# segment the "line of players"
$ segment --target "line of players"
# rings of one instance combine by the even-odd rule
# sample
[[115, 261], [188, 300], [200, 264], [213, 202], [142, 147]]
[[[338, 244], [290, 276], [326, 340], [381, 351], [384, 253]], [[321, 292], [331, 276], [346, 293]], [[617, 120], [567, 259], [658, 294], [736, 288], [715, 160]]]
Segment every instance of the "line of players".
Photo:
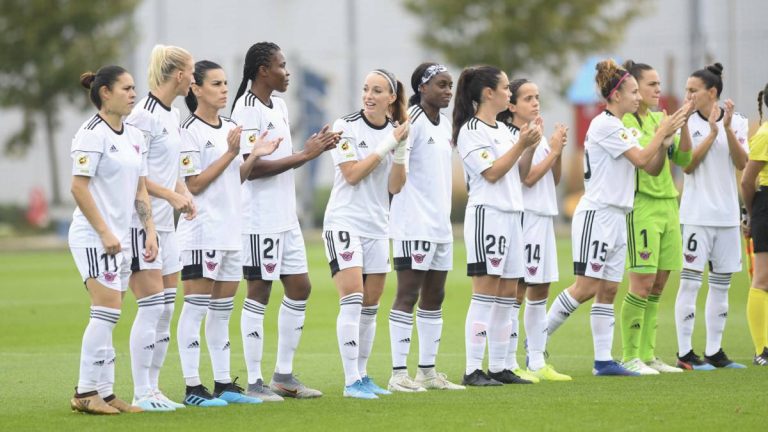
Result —
[[[716, 103], [723, 85], [693, 74], [688, 84], [689, 103], [668, 118], [648, 111], [657, 105], [641, 91], [645, 83], [658, 97], [658, 75], [649, 67], [630, 73], [607, 61], [600, 64], [597, 81], [609, 108], [593, 121], [586, 143], [585, 193], [574, 217], [574, 259], [577, 284], [560, 294], [547, 315], [548, 285], [558, 279], [553, 225], [557, 210], [555, 190], [568, 129], [558, 124], [549, 142], [542, 135], [538, 88], [527, 80], [508, 81], [504, 72], [492, 67], [465, 68], [458, 81], [452, 124], [441, 111], [451, 101], [453, 81], [445, 66], [425, 62], [414, 71], [411, 82], [414, 93], [407, 110], [404, 87], [391, 72], [379, 68], [367, 74], [362, 93], [362, 109], [311, 135], [300, 152], [293, 152], [286, 104], [272, 93], [286, 91], [289, 81], [285, 56], [276, 44], [261, 42], [249, 48], [230, 119], [218, 115], [227, 104], [227, 78], [222, 68], [211, 61], [195, 62], [184, 48], [157, 46], [152, 53], [149, 72], [150, 94], [137, 103], [132, 76], [120, 67], [108, 66], [80, 78], [99, 112], [84, 123], [73, 141], [73, 192], [77, 205], [70, 234], [71, 250], [91, 298], [91, 317], [83, 338], [79, 382], [70, 405], [77, 411], [107, 414], [141, 411], [169, 411], [187, 406], [213, 406], [322, 396], [293, 376], [292, 360], [300, 340], [310, 289], [304, 242], [296, 215], [293, 170], [329, 150], [336, 170], [323, 228], [326, 253], [340, 298], [337, 335], [345, 376], [344, 396], [371, 400], [394, 391], [418, 392], [428, 389], [463, 389], [434, 368], [441, 334], [445, 279], [453, 261], [450, 215], [452, 142], [464, 162], [469, 192], [464, 231], [473, 293], [466, 321], [467, 368], [462, 384], [479, 386], [570, 379], [545, 363], [546, 339], [579, 304], [595, 296], [592, 321], [597, 375], [622, 375], [676, 370], [653, 357], [646, 360], [627, 347], [637, 345], [637, 336], [626, 335], [624, 365], [612, 361], [613, 297], [622, 277], [630, 225], [635, 175], [630, 163], [654, 175], [668, 175], [666, 151], [685, 153], [694, 141], [693, 160], [703, 172], [715, 150], [744, 144], [740, 117], [734, 117], [732, 102], [720, 111]], [[684, 223], [696, 264], [711, 261], [710, 290], [727, 291], [734, 255], [731, 233], [693, 219]], [[390, 267], [388, 239], [392, 238], [398, 291], [389, 319], [393, 372], [386, 390], [375, 384], [365, 369], [374, 341], [379, 302]], [[126, 288], [133, 290], [139, 307], [129, 338], [135, 391], [132, 405], [113, 394], [115, 356], [111, 336]], [[179, 271], [185, 295], [176, 336], [186, 385], [184, 404], [175, 403], [159, 390], [159, 375], [170, 340], [170, 326]], [[273, 281], [280, 279], [285, 289], [278, 317], [278, 361], [269, 386], [262, 377], [263, 321]], [[228, 326], [237, 287], [244, 276], [248, 289], [240, 321], [249, 383], [243, 389], [230, 375]], [[656, 260], [659, 255], [674, 263], [662, 230], [630, 230], [630, 253], [639, 253], [643, 275], [671, 270]], [[705, 362], [683, 348], [678, 364], [733, 366], [719, 347], [725, 317], [714, 327], [711, 346], [708, 303], [708, 341]], [[211, 394], [199, 378], [200, 329], [204, 318], [207, 346], [214, 371], [214, 389]], [[689, 298], [677, 301], [682, 312], [693, 307], [704, 267], [686, 266]], [[516, 360], [519, 309], [525, 297], [527, 369], [519, 367]], [[410, 346], [414, 306], [419, 337], [419, 370], [412, 380], [405, 367]], [[629, 292], [622, 311], [636, 305], [647, 316], [652, 298], [640, 288]], [[171, 103], [183, 95], [191, 114], [183, 123]], [[654, 317], [630, 321], [630, 330], [656, 329]], [[690, 345], [691, 327], [678, 323], [680, 337]], [[713, 209], [731, 208], [730, 188]], [[487, 340], [489, 348], [489, 374], [481, 369]], [[710, 128], [704, 145], [698, 146], [704, 125]], [[173, 209], [184, 215], [174, 228]]]

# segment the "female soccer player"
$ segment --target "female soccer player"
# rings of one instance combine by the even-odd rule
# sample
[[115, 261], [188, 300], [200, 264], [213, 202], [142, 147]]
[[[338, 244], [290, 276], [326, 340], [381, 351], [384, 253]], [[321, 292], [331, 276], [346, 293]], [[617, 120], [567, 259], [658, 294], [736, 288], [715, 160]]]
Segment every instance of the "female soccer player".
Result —
[[146, 409], [161, 410], [185, 407], [167, 398], [159, 389], [159, 374], [165, 358], [170, 340], [170, 324], [173, 313], [178, 276], [181, 266], [180, 253], [174, 228], [174, 210], [184, 213], [186, 218], [192, 218], [196, 215], [192, 198], [183, 182], [179, 180], [178, 162], [180, 141], [179, 132], [179, 111], [170, 105], [176, 97], [186, 95], [190, 85], [194, 66], [191, 55], [184, 49], [172, 46], [157, 45], [152, 50], [149, 68], [149, 81], [150, 93], [136, 104], [126, 121], [141, 130], [148, 142], [148, 160], [147, 189], [152, 198], [153, 217], [159, 236], [160, 252], [157, 260], [151, 263], [140, 259], [147, 236], [136, 215], [131, 224], [131, 241], [132, 253], [130, 286], [137, 299], [138, 309], [130, 336], [131, 360], [134, 382], [134, 401], [144, 401]]
[[[561, 154], [567, 138], [567, 128], [558, 123], [549, 143], [543, 136], [537, 146], [529, 148], [526, 152], [533, 152], [533, 159], [523, 158], [523, 163], [530, 161], [530, 167], [520, 167], [528, 173], [522, 178], [523, 186], [522, 191], [525, 210], [523, 220], [523, 257], [525, 269], [523, 278], [519, 280], [512, 312], [512, 327], [506, 367], [517, 375], [534, 382], [541, 380], [560, 381], [569, 381], [571, 377], [559, 373], [550, 365], [545, 364], [545, 356], [547, 336], [546, 305], [550, 284], [558, 280], [557, 250], [555, 241], [554, 220], [558, 212], [555, 186], [559, 183], [561, 171]], [[519, 138], [522, 126], [536, 123], [540, 113], [538, 85], [526, 79], [516, 79], [511, 82], [508, 109], [498, 115], [496, 119], [508, 125], [515, 141]], [[524, 318], [527, 339], [528, 371], [519, 367], [516, 357], [518, 341], [519, 315], [520, 306], [525, 299], [526, 304]]]
[[[393, 373], [388, 385], [388, 390], [410, 392], [431, 389], [446, 389], [455, 390], [465, 388], [448, 381], [445, 374], [436, 371], [435, 364], [442, 331], [442, 305], [447, 273], [452, 267], [452, 228], [450, 220], [451, 204], [451, 160], [452, 152], [450, 119], [439, 111], [449, 105], [452, 94], [453, 80], [446, 67], [436, 63], [422, 63], [413, 72], [410, 83], [415, 94], [410, 98], [409, 121], [410, 125], [407, 181], [402, 190], [392, 198], [390, 221], [390, 235], [393, 239], [394, 265], [397, 272], [398, 288], [389, 318]], [[406, 364], [411, 342], [413, 323], [413, 310], [417, 300], [416, 320], [419, 343], [419, 367], [414, 380], [409, 377]]]
[[[228, 89], [225, 73], [219, 65], [208, 60], [195, 63], [192, 86], [186, 98], [186, 104], [192, 114], [181, 125], [180, 172], [195, 200], [198, 216], [192, 220], [180, 219], [177, 231], [182, 252], [182, 279], [185, 297], [185, 305], [178, 323], [178, 342], [186, 388], [185, 404], [205, 407], [226, 405], [230, 403], [260, 403], [261, 399], [243, 394], [243, 390], [230, 377], [229, 321], [233, 308], [233, 299], [241, 278], [240, 226], [241, 222], [241, 199], [240, 195], [241, 171], [247, 173], [258, 157], [273, 152], [281, 140], [266, 142], [260, 137], [255, 140], [245, 162], [240, 157], [240, 136], [243, 128], [229, 119], [219, 116], [218, 112], [226, 106]], [[204, 315], [206, 319], [205, 335], [214, 373], [214, 391], [212, 396], [202, 384], [199, 373], [200, 326]]]
[[[680, 208], [683, 243], [683, 269], [675, 305], [675, 316], [678, 344], [678, 367], [689, 370], [707, 370], [715, 368], [742, 368], [745, 366], [731, 361], [722, 349], [722, 337], [728, 313], [728, 292], [732, 273], [741, 271], [740, 217], [736, 179], [736, 170], [743, 170], [747, 161], [747, 143], [748, 123], [746, 118], [734, 112], [734, 102], [726, 100], [724, 108], [717, 106], [723, 87], [722, 64], [716, 63], [691, 74], [686, 83], [687, 98], [692, 101], [696, 112], [687, 120], [693, 147], [692, 160], [684, 169], [684, 186]], [[705, 307], [706, 339], [705, 357], [703, 361], [694, 353], [691, 340], [694, 326], [697, 295], [702, 283], [702, 273], [709, 266], [709, 288]]]
[[[691, 143], [687, 123], [684, 123], [680, 135], [668, 150], [668, 155], [659, 155], [655, 161], [664, 163], [650, 168], [660, 168], [659, 172], [637, 169], [633, 211], [627, 215], [628, 251], [629, 291], [622, 302], [620, 323], [623, 351], [623, 365], [626, 369], [643, 374], [650, 374], [682, 372], [679, 368], [669, 366], [656, 356], [654, 351], [660, 297], [671, 271], [680, 271], [682, 267], [682, 240], [679, 223], [678, 194], [671, 171], [669, 160], [684, 168], [691, 161]], [[637, 112], [624, 114], [622, 121], [627, 130], [639, 132], [638, 142], [642, 148], [650, 143], [663, 116], [661, 112], [651, 111], [658, 108], [661, 91], [661, 82], [658, 72], [649, 65], [628, 60], [623, 66], [638, 82], [641, 101]]]
[[[747, 301], [747, 318], [756, 353], [753, 361], [753, 365], [768, 366], [768, 252], [768, 199], [768, 144], [768, 122], [761, 125], [756, 134], [750, 139], [749, 160], [743, 173], [741, 183], [742, 196], [747, 212], [747, 218], [745, 222], [745, 233], [752, 238], [754, 245], [754, 265], [752, 282]], [[763, 114], [762, 109], [764, 104], [768, 107], [768, 85], [758, 93], [758, 108], [761, 124]]]
[[[467, 247], [467, 273], [472, 279], [472, 296], [465, 325], [466, 357], [466, 371], [462, 384], [474, 386], [500, 385], [504, 383], [531, 383], [520, 378], [505, 367], [512, 325], [512, 313], [518, 278], [523, 277], [522, 249], [523, 251], [522, 220], [523, 202], [518, 161], [526, 148], [538, 143], [541, 137], [538, 126], [524, 126], [516, 143], [509, 129], [504, 125], [496, 121], [496, 115], [507, 109], [510, 98], [509, 82], [505, 73], [490, 65], [464, 69], [458, 81], [453, 118], [452, 138], [457, 145], [466, 172], [469, 195], [465, 215], [464, 236]], [[487, 338], [489, 347], [489, 375], [481, 370]]]
[[610, 59], [599, 62], [597, 66], [596, 82], [606, 102], [606, 109], [592, 120], [587, 132], [584, 160], [585, 193], [577, 206], [572, 223], [572, 249], [576, 282], [559, 295], [548, 312], [548, 328], [551, 335], [581, 303], [595, 297], [591, 312], [591, 326], [595, 357], [593, 373], [599, 376], [624, 375], [640, 375], [625, 368], [613, 360], [611, 353], [613, 338], [614, 314], [613, 304], [618, 284], [622, 280], [626, 256], [627, 236], [625, 216], [633, 209], [634, 167], [644, 169], [652, 165], [662, 152], [662, 148], [671, 144], [671, 136], [684, 124], [687, 106], [662, 120], [651, 142], [643, 149], [638, 143], [639, 132], [626, 129], [620, 120], [625, 114], [637, 111], [641, 98], [636, 79]]
[[[244, 128], [241, 149], [244, 160], [249, 157], [253, 139], [266, 132], [268, 139], [281, 139], [281, 145], [271, 156], [255, 160], [243, 188], [243, 230], [241, 243], [244, 264], [242, 271], [248, 286], [241, 319], [241, 330], [248, 373], [248, 394], [266, 401], [282, 401], [283, 397], [306, 398], [320, 397], [323, 393], [305, 386], [293, 374], [293, 359], [304, 327], [306, 304], [311, 291], [304, 241], [296, 213], [294, 169], [319, 156], [338, 141], [338, 136], [325, 128], [307, 141], [302, 151], [294, 153], [286, 104], [280, 97], [272, 96], [274, 92], [285, 92], [290, 81], [285, 56], [275, 43], [261, 42], [251, 46], [246, 54], [242, 80], [233, 105], [232, 118]], [[269, 387], [264, 385], [261, 369], [264, 332], [264, 315], [270, 296], [273, 281], [282, 281], [285, 293], [278, 313], [278, 343], [276, 368]], [[252, 84], [246, 93], [248, 81]]]
[[341, 141], [331, 153], [335, 166], [334, 183], [325, 213], [323, 227], [327, 257], [333, 279], [340, 296], [340, 309], [337, 321], [337, 336], [345, 377], [344, 397], [376, 399], [378, 394], [390, 394], [372, 381], [367, 372], [367, 362], [372, 349], [376, 326], [376, 317], [387, 274], [390, 270], [389, 255], [389, 195], [399, 193], [405, 182], [406, 142], [408, 134], [404, 88], [392, 73], [382, 69], [375, 69], [366, 76], [362, 94], [363, 109], [334, 121], [333, 131], [341, 131]]
[[120, 66], [104, 66], [95, 73], [88, 72], [81, 75], [81, 83], [89, 92], [90, 99], [98, 110], [78, 131], [72, 143], [72, 193], [77, 205], [69, 232], [69, 246], [91, 300], [90, 319], [83, 336], [78, 385], [70, 402], [72, 410], [93, 414], [117, 414], [121, 412], [141, 412], [141, 408], [129, 405], [113, 394], [115, 353], [111, 334], [121, 314], [122, 297], [127, 286], [130, 265], [128, 248], [130, 244], [128, 227], [134, 208], [147, 235], [142, 261], [150, 263], [155, 260], [158, 250], [155, 228], [145, 183], [146, 167], [143, 157], [146, 150], [140, 130], [122, 122], [122, 117], [130, 113], [136, 98], [133, 77]]

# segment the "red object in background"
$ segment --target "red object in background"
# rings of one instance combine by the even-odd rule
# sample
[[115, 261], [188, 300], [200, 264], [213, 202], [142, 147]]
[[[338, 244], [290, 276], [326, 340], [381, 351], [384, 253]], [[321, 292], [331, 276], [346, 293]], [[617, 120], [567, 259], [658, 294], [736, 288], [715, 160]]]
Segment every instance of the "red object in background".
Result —
[[26, 219], [30, 225], [42, 228], [47, 226], [49, 222], [48, 204], [45, 198], [43, 190], [39, 187], [35, 187], [30, 191], [29, 205], [26, 214]]

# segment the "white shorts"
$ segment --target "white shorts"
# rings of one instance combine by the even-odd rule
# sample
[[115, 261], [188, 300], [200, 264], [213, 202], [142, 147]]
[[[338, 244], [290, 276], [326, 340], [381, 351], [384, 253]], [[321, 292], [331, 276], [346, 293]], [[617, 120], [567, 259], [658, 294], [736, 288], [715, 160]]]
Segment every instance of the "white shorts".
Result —
[[330, 266], [332, 276], [341, 270], [354, 267], [362, 267], [363, 274], [374, 274], [387, 273], [391, 271], [389, 252], [389, 241], [385, 239], [374, 239], [366, 237], [362, 237], [352, 234], [348, 231], [332, 230], [327, 230], [323, 232], [326, 256]]
[[242, 266], [241, 251], [237, 250], [184, 250], [182, 253], [183, 268], [181, 272], [181, 277], [182, 281], [204, 278], [216, 281], [226, 281], [239, 282], [242, 277]]
[[615, 282], [621, 282], [623, 276], [626, 259], [627, 237], [626, 216], [623, 211], [616, 209], [583, 210], [574, 215], [572, 223], [572, 252], [574, 264], [574, 274], [578, 276], [585, 276]]
[[394, 266], [395, 270], [411, 270], [426, 271], [430, 270], [443, 271], [448, 271], [452, 269], [453, 255], [453, 250], [452, 243], [438, 243], [426, 241], [414, 240], [393, 240], [393, 248]]
[[130, 253], [130, 270], [133, 272], [144, 270], [157, 269], [161, 270], [163, 276], [176, 273], [182, 270], [181, 252], [179, 246], [175, 231], [158, 231], [158, 245], [159, 249], [157, 258], [152, 263], [144, 261], [143, 256], [145, 250], [146, 238], [145, 230], [142, 228], [135, 228], [131, 227], [129, 232], [131, 248]]
[[123, 247], [121, 252], [115, 255], [107, 255], [104, 248], [100, 246], [92, 248], [78, 247], [71, 247], [70, 249], [79, 272], [84, 283], [90, 278], [94, 278], [101, 284], [112, 289], [123, 292], [127, 290], [128, 286], [128, 280], [130, 276], [130, 247]]
[[507, 279], [517, 279], [523, 277], [524, 269], [522, 253], [523, 243], [521, 212], [503, 212], [481, 205], [467, 207], [465, 215], [464, 228], [464, 237], [467, 253], [467, 276], [495, 275]]
[[242, 234], [243, 250], [242, 276], [247, 280], [263, 280], [272, 281], [279, 280], [281, 276], [308, 273], [305, 245], [301, 229], [297, 228], [279, 233], [253, 234]]
[[708, 262], [710, 272], [721, 273], [736, 273], [742, 271], [742, 253], [739, 227], [720, 227], [689, 225], [682, 225], [683, 268], [703, 272]]
[[523, 235], [524, 241], [523, 256], [525, 268], [525, 274], [524, 279], [527, 284], [539, 284], [557, 282], [559, 278], [556, 242], [554, 228], [554, 217], [535, 214], [530, 212], [523, 215]]

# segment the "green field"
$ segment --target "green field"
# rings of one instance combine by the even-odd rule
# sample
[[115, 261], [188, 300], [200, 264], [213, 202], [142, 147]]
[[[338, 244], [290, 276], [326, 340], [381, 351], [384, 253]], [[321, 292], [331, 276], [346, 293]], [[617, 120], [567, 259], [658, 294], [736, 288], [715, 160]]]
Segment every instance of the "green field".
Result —
[[[550, 359], [557, 369], [574, 377], [574, 382], [416, 394], [397, 394], [374, 401], [342, 399], [343, 378], [335, 333], [338, 301], [320, 243], [310, 243], [308, 252], [314, 293], [310, 299], [304, 333], [295, 364], [295, 372], [309, 384], [326, 392], [322, 399], [213, 409], [190, 408], [167, 414], [137, 414], [105, 418], [70, 413], [68, 401], [76, 384], [81, 336], [88, 319], [88, 300], [68, 251], [61, 252], [0, 254], [0, 322], [3, 326], [0, 335], [0, 430], [127, 430], [131, 431], [208, 430], [366, 430], [544, 430], [763, 430], [768, 413], [768, 369], [726, 370], [633, 378], [599, 378], [591, 376], [592, 356], [588, 306], [580, 308], [549, 342]], [[464, 320], [470, 296], [469, 280], [465, 275], [463, 242], [456, 242], [455, 271], [449, 276], [444, 314], [445, 325], [437, 368], [459, 382], [464, 368]], [[751, 364], [752, 349], [744, 313], [748, 283], [744, 272], [734, 277], [724, 348], [735, 361]], [[381, 384], [385, 385], [391, 371], [387, 319], [395, 288], [394, 272], [389, 279], [378, 318], [377, 338], [368, 371]], [[135, 299], [128, 293], [121, 320], [116, 328], [115, 345], [118, 353], [116, 394], [129, 401], [132, 396], [128, 336], [135, 311]], [[658, 354], [671, 363], [676, 349], [673, 308], [678, 278], [674, 275], [662, 300], [659, 322]], [[282, 292], [276, 285], [267, 315], [264, 361], [264, 376], [269, 377], [275, 362], [277, 310]], [[165, 393], [178, 400], [182, 399], [184, 387], [174, 341], [160, 379]], [[231, 324], [233, 375], [246, 382], [239, 328], [239, 305], [243, 302], [241, 290]], [[551, 297], [572, 282], [569, 242], [560, 241], [561, 282], [554, 287]], [[702, 352], [704, 343], [703, 312], [699, 313], [694, 342], [695, 349]], [[201, 360], [202, 377], [212, 389], [210, 364], [205, 354]], [[409, 361], [412, 375], [415, 371], [418, 350], [414, 340]], [[614, 355], [620, 355], [620, 334], [616, 328]], [[699, 297], [699, 311], [703, 311], [706, 286]], [[519, 361], [524, 362], [523, 348], [519, 349]], [[182, 304], [177, 302], [176, 319]], [[623, 298], [623, 285], [617, 300]]]

